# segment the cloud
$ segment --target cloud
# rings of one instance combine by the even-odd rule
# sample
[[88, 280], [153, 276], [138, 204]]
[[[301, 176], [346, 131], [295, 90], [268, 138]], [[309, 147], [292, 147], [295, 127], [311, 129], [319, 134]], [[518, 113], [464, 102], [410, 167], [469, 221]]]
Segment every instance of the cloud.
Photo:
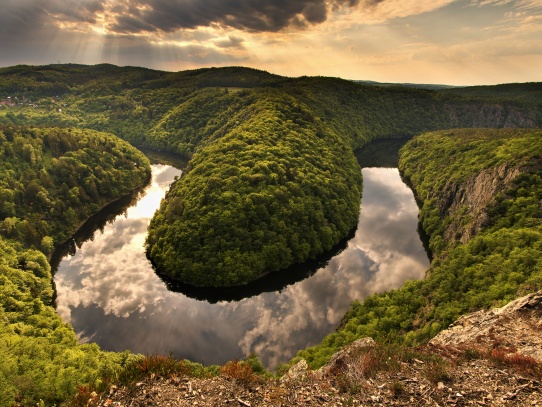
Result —
[[189, 30], [204, 27], [219, 27], [249, 32], [277, 32], [289, 29], [304, 29], [327, 22], [332, 15], [337, 13], [348, 14], [354, 9], [366, 16], [394, 16], [393, 10], [397, 10], [398, 15], [426, 10], [428, 6], [432, 9], [452, 0], [440, 0], [431, 6], [425, 5], [426, 1], [370, 0], [79, 0], [45, 0], [38, 2], [31, 0], [7, 0], [7, 4], [3, 5], [1, 20], [6, 23], [1, 26], [6, 30], [16, 29], [21, 22], [33, 32], [38, 28], [53, 23], [58, 27], [81, 31], [93, 28], [119, 34], [144, 34], [154, 33], [162, 35], [183, 30]]
[[136, 0], [122, 8], [123, 12], [122, 16], [115, 17], [108, 28], [112, 31], [125, 33], [156, 32], [167, 33], [185, 29], [216, 26], [250, 32], [278, 32], [287, 29], [304, 29], [326, 22], [335, 14], [347, 14], [357, 10], [356, 19], [360, 15], [364, 16], [363, 21], [375, 17], [379, 20], [429, 11], [450, 3], [454, 0], [440, 0], [436, 1], [418, 0], [274, 0]]
[[0, 36], [2, 42], [16, 39], [21, 40], [29, 37], [27, 33], [34, 32], [36, 26], [41, 26], [47, 18], [47, 14], [43, 7], [37, 6], [30, 1], [7, 0], [7, 4], [2, 4], [2, 11], [0, 14]]
[[220, 48], [232, 48], [243, 49], [244, 47], [242, 43], [244, 42], [244, 39], [236, 36], [229, 36], [228, 38], [223, 40], [217, 41], [215, 43], [216, 46]]
[[44, 2], [44, 8], [48, 15], [52, 15], [55, 19], [70, 22], [84, 22], [93, 24], [97, 22], [97, 16], [106, 10], [106, 0], [79, 0], [75, 1], [71, 0], [50, 0]]
[[191, 29], [216, 25], [235, 28], [246, 31], [261, 32], [276, 32], [290, 26], [303, 27], [309, 24], [323, 23], [327, 18], [328, 8], [325, 0], [251, 0], [247, 1], [235, 0], [138, 0], [123, 8], [123, 14], [117, 16], [108, 27], [111, 31], [127, 33], [152, 32], [172, 32], [183, 29]]

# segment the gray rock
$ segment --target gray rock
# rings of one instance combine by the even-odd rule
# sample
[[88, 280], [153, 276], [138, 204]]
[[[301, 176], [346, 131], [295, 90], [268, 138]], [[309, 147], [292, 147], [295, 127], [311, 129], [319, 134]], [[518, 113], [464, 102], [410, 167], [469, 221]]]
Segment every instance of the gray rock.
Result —
[[280, 380], [281, 383], [296, 382], [305, 380], [307, 378], [309, 370], [308, 365], [305, 359], [303, 359], [291, 367], [288, 371]]
[[507, 349], [513, 349], [516, 353], [542, 362], [542, 290], [517, 299], [502, 307], [486, 311], [482, 310], [459, 318], [451, 327], [441, 332], [430, 341], [428, 345], [439, 346], [449, 346], [469, 348], [480, 348], [487, 350], [495, 348]]

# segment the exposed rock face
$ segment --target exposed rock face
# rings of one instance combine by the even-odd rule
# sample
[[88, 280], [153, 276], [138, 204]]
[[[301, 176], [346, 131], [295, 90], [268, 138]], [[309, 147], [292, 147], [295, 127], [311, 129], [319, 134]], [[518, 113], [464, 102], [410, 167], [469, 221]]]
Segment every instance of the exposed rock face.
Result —
[[461, 347], [500, 348], [509, 349], [511, 353], [517, 353], [521, 355], [531, 357], [542, 363], [542, 291], [522, 297], [502, 307], [486, 311], [482, 310], [459, 318], [450, 328], [441, 332], [430, 341], [430, 345]]
[[[493, 104], [486, 104], [482, 105], [472, 104], [473, 105], [466, 104], [460, 107], [454, 106], [448, 106], [450, 120], [453, 127], [472, 127], [485, 128], [489, 127], [506, 128], [533, 128], [538, 127], [536, 119], [530, 116], [516, 107], [508, 104], [498, 103]], [[469, 118], [469, 123], [465, 124], [465, 118]]]
[[513, 180], [521, 173], [520, 169], [503, 164], [499, 166], [485, 170], [467, 180], [460, 185], [454, 184], [447, 185], [439, 198], [439, 208], [443, 214], [448, 211], [452, 220], [444, 234], [444, 238], [449, 241], [459, 240], [464, 244], [477, 234], [487, 221], [487, 206], [494, 202], [497, 194], [508, 189]]

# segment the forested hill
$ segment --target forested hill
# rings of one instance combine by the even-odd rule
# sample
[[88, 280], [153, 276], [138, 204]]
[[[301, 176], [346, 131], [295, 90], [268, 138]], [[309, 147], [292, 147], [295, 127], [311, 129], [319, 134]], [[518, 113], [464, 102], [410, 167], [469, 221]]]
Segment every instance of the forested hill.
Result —
[[0, 69], [0, 122], [7, 123], [84, 127], [112, 133], [137, 145], [167, 150], [191, 156], [201, 141], [219, 137], [242, 121], [246, 115], [244, 108], [273, 88], [282, 95], [294, 97], [298, 102], [290, 120], [302, 120], [304, 115], [328, 125], [351, 140], [355, 146], [360, 146], [372, 138], [410, 136], [425, 130], [462, 127], [536, 127], [542, 123], [540, 84], [517, 84], [432, 91], [399, 86], [372, 86], [334, 78], [318, 77], [285, 78], [262, 71], [240, 67], [198, 69], [173, 73], [134, 67], [119, 67], [107, 64], [89, 66], [68, 64], [64, 65], [32, 66], [23, 65]]
[[0, 168], [0, 235], [23, 243], [28, 247], [37, 247], [49, 256], [55, 245], [62, 243], [73, 233], [78, 226], [107, 203], [142, 185], [150, 176], [148, 160], [144, 155], [127, 143], [109, 134], [77, 129], [19, 127], [14, 125], [0, 125], [0, 154], [2, 161]]
[[491, 86], [481, 86], [461, 87], [444, 90], [440, 93], [467, 97], [483, 98], [497, 101], [502, 101], [513, 100], [523, 102], [527, 105], [541, 106], [542, 102], [542, 83], [530, 82], [532, 83], [521, 83], [503, 84]]

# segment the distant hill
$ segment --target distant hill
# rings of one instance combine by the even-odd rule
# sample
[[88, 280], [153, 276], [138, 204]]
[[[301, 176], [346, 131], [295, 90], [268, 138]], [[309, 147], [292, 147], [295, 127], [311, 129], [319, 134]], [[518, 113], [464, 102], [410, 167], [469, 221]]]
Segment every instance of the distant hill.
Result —
[[401, 86], [422, 89], [435, 90], [448, 89], [456, 87], [451, 85], [437, 84], [427, 84], [405, 83], [393, 83], [381, 82], [366, 80], [354, 80], [353, 82], [366, 85], [379, 86]]
[[529, 83], [515, 83], [485, 86], [458, 87], [444, 91], [443, 94], [458, 95], [465, 97], [490, 98], [504, 100], [513, 100], [535, 104], [542, 105], [542, 83], [538, 82], [531, 82]]

